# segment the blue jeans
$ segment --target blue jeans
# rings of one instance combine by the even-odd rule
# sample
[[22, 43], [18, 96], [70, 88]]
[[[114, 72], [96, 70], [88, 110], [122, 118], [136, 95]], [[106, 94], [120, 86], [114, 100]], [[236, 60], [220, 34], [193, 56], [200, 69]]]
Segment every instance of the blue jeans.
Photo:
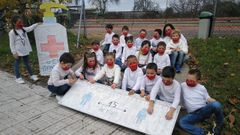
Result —
[[21, 63], [21, 59], [22, 57], [25, 66], [30, 76], [34, 75], [33, 74], [32, 70], [29, 63], [29, 57], [28, 56], [30, 55], [25, 55], [27, 56], [19, 56], [18, 59], [15, 59], [14, 66], [14, 70], [16, 78], [20, 78], [21, 77], [19, 69], [20, 61]]
[[182, 67], [185, 55], [186, 54], [182, 51], [178, 51], [180, 52], [173, 52], [169, 55], [170, 57], [171, 62], [171, 66], [173, 67], [177, 66]]
[[48, 85], [48, 87], [49, 91], [57, 95], [63, 95], [72, 87], [70, 85], [66, 84], [65, 84], [61, 86]]
[[217, 101], [209, 103], [206, 106], [199, 109], [193, 112], [189, 113], [181, 118], [179, 121], [179, 123], [180, 127], [189, 133], [193, 135], [202, 135], [204, 134], [204, 130], [201, 128], [194, 125], [195, 123], [200, 122], [208, 118], [213, 114], [215, 114], [216, 118], [216, 122], [217, 126], [222, 126], [223, 124], [224, 117], [222, 107], [221, 109], [221, 104]]
[[122, 62], [120, 57], [118, 58], [116, 58], [115, 63], [115, 64], [119, 65], [120, 68], [122, 66]]

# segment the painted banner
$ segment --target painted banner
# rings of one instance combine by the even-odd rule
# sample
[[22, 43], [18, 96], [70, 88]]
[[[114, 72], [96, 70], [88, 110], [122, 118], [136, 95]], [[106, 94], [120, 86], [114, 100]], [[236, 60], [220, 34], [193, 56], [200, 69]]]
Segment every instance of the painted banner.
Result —
[[170, 108], [170, 104], [168, 103], [157, 100], [155, 103], [154, 110], [153, 114], [150, 115], [147, 113], [148, 103], [145, 99], [140, 97], [137, 93], [132, 96], [128, 96], [128, 92], [120, 89], [113, 89], [108, 86], [96, 83], [92, 84], [86, 81], [78, 80], [59, 102], [59, 104], [81, 112], [88, 114], [107, 121], [129, 128], [140, 132], [148, 134], [163, 135], [171, 135], [173, 131], [180, 109], [180, 106], [178, 106], [175, 112], [172, 120], [166, 120], [165, 116], [167, 112]]
[[50, 75], [50, 73], [52, 69], [59, 61], [59, 58], [63, 52], [69, 52], [68, 45], [66, 29], [65, 27], [57, 23], [53, 23], [51, 24], [43, 24], [38, 26], [34, 31], [35, 38], [36, 42], [38, 58], [39, 62], [40, 74], [44, 76], [46, 75]]

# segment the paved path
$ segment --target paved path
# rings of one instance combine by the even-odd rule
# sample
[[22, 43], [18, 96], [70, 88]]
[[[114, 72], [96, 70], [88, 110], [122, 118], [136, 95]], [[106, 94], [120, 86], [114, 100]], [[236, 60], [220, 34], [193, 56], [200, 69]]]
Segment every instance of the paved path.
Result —
[[[116, 125], [99, 119], [64, 107], [57, 104], [57, 100], [55, 98], [49, 97], [49, 93], [47, 89], [27, 82], [27, 84], [17, 84], [14, 80], [14, 76], [0, 70], [0, 135], [32, 135], [30, 134], [39, 135], [75, 135], [73, 134], [82, 135], [94, 134], [99, 135], [137, 135], [141, 134], [141, 133]], [[186, 65], [181, 74], [177, 74], [176, 78], [181, 82], [184, 81], [184, 76], [187, 71], [187, 67]]]

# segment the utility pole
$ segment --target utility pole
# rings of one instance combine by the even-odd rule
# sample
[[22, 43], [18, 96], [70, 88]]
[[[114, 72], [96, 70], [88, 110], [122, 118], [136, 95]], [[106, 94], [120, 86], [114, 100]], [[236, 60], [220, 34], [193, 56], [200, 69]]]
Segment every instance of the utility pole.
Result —
[[79, 7], [81, 7], [80, 14], [79, 24], [78, 31], [77, 43], [76, 47], [79, 48], [80, 39], [81, 27], [82, 22], [82, 18], [83, 14], [82, 16], [83, 12], [83, 5], [84, 1], [83, 3], [84, 0], [82, 0], [82, 5]]

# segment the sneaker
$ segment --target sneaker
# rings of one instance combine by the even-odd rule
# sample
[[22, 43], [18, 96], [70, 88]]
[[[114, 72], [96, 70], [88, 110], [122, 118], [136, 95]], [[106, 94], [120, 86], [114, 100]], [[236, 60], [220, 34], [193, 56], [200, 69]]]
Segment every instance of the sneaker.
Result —
[[25, 83], [23, 79], [20, 77], [21, 78], [17, 78], [15, 81], [20, 84], [21, 84]]
[[179, 65], [176, 65], [176, 73], [180, 73], [181, 71], [181, 69]]
[[53, 97], [57, 95], [55, 93], [51, 93], [50, 92], [49, 97]]
[[61, 100], [63, 96], [56, 95], [56, 98], [59, 102]]
[[32, 79], [34, 81], [36, 81], [40, 79], [35, 75], [33, 75], [29, 78]]

